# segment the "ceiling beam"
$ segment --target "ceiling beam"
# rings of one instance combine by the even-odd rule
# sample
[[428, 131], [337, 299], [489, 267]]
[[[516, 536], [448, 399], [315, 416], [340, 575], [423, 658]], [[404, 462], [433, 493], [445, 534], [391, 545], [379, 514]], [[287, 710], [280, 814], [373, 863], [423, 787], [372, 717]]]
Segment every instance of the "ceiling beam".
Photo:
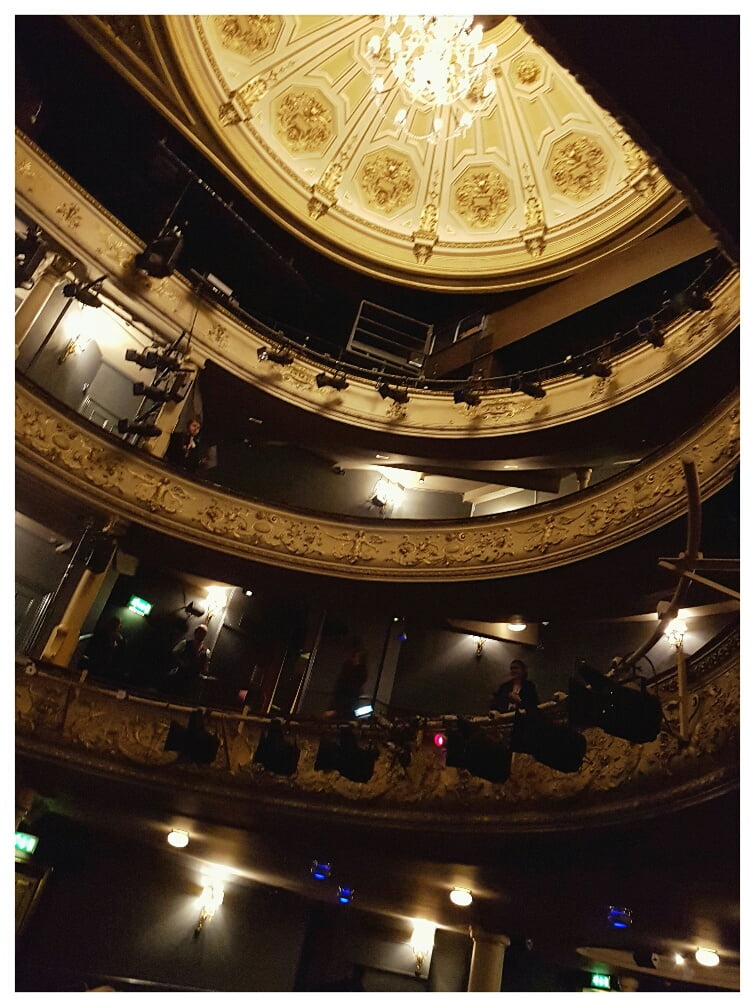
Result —
[[593, 266], [586, 267], [578, 273], [508, 307], [488, 315], [480, 334], [450, 345], [429, 356], [426, 366], [426, 373], [438, 378], [451, 374], [473, 362], [480, 368], [483, 360], [499, 349], [573, 315], [654, 276], [717, 247], [714, 235], [696, 217], [689, 217], [625, 250], [602, 259]]

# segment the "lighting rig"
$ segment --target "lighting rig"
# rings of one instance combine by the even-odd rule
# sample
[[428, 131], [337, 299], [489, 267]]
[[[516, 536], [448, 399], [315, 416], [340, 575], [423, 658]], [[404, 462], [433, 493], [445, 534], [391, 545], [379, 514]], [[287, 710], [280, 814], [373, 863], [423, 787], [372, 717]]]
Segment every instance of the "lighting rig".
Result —
[[125, 435], [133, 435], [144, 438], [153, 438], [161, 435], [161, 429], [155, 425], [154, 421], [162, 405], [168, 402], [181, 403], [187, 395], [192, 380], [192, 371], [181, 367], [185, 351], [181, 349], [181, 343], [187, 333], [183, 332], [170, 347], [164, 349], [155, 347], [142, 351], [131, 349], [125, 350], [125, 360], [135, 363], [141, 368], [156, 372], [152, 382], [133, 382], [133, 395], [142, 397], [150, 403], [141, 409], [133, 420], [125, 418], [118, 421], [117, 428], [119, 433]]

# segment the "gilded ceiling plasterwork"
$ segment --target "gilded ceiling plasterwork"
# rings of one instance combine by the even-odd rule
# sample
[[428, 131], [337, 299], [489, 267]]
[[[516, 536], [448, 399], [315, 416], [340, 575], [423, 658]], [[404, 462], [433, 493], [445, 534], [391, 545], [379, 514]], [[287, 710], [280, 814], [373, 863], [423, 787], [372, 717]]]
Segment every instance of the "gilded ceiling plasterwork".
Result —
[[704, 499], [727, 483], [739, 461], [739, 398], [734, 394], [721, 404], [719, 413], [703, 421], [700, 427], [648, 459], [592, 489], [545, 504], [478, 521], [444, 522], [359, 522], [295, 511], [236, 496], [217, 487], [197, 483], [165, 468], [148, 455], [94, 433], [91, 428], [16, 383], [16, 466], [54, 487], [64, 485], [70, 493], [126, 521], [133, 520], [183, 540], [259, 562], [298, 570], [358, 579], [383, 578], [396, 581], [469, 580], [511, 576], [547, 569], [593, 556], [644, 535], [685, 513], [688, 506], [682, 459], [693, 459]]
[[[530, 38], [515, 17], [506, 17], [484, 37], [498, 45], [495, 104], [463, 136], [434, 144], [405, 135], [393, 123], [402, 95], [391, 92], [378, 101], [371, 90], [366, 45], [377, 26], [372, 15], [169, 15], [161, 18], [164, 42], [213, 141], [215, 159], [259, 205], [304, 240], [338, 260], [375, 275], [416, 286], [439, 289], [496, 290], [568, 275], [581, 263], [624, 246], [634, 237], [652, 232], [682, 209], [683, 201], [615, 121], [588, 96], [576, 80]], [[428, 206], [433, 206], [433, 226], [427, 224]]]
[[[83, 277], [108, 276], [103, 292], [126, 305], [136, 294], [140, 313], [169, 343], [193, 323], [193, 347], [198, 359], [210, 359], [237, 376], [302, 409], [321, 412], [338, 421], [408, 435], [445, 438], [486, 437], [532, 431], [593, 415], [608, 407], [619, 405], [679, 374], [728, 336], [739, 324], [740, 277], [736, 270], [709, 292], [713, 307], [709, 312], [684, 315], [669, 327], [662, 350], [643, 343], [615, 358], [610, 379], [568, 376], [544, 382], [547, 396], [541, 401], [503, 391], [484, 395], [480, 404], [474, 407], [454, 403], [448, 393], [412, 389], [409, 404], [400, 408], [379, 398], [374, 383], [362, 378], [351, 379], [348, 390], [319, 389], [315, 379], [323, 364], [300, 357], [287, 369], [258, 359], [256, 350], [271, 343], [267, 335], [257, 333], [216, 305], [204, 301], [198, 306], [192, 285], [178, 274], [162, 279], [143, 277], [133, 270], [133, 256], [143, 248], [140, 242], [22, 134], [16, 133], [16, 204], [75, 261]], [[437, 207], [433, 200], [422, 208], [421, 229], [413, 235], [419, 248], [436, 241]], [[532, 240], [538, 237], [538, 215], [534, 210]]]

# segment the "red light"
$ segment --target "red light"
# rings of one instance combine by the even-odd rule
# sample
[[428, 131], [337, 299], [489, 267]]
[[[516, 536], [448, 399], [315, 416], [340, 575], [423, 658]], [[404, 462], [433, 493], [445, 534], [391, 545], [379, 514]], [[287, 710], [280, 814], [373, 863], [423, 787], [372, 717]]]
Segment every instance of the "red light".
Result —
[[446, 737], [443, 733], [439, 732], [434, 735], [433, 741], [435, 746], [439, 748], [442, 748], [446, 746]]

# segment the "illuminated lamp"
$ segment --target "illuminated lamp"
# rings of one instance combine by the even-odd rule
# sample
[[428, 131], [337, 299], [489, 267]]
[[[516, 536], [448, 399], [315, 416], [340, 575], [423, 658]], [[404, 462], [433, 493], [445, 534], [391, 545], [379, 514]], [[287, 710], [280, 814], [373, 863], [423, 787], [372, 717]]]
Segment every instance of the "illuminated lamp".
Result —
[[513, 615], [511, 620], [507, 625], [507, 629], [511, 632], [521, 632], [527, 629], [527, 625], [519, 615]]
[[337, 890], [337, 899], [340, 904], [350, 904], [354, 896], [354, 890], [352, 887], [344, 886], [339, 886]]
[[274, 719], [261, 737], [253, 758], [253, 763], [261, 765], [267, 770], [277, 775], [290, 776], [296, 772], [300, 754], [299, 748], [294, 741], [285, 737], [280, 719]]
[[172, 829], [167, 836], [167, 841], [169, 845], [175, 848], [185, 848], [189, 843], [189, 835], [186, 831], [178, 829]]
[[700, 947], [696, 950], [695, 955], [696, 961], [701, 965], [709, 967], [713, 967], [719, 964], [720, 958], [717, 952], [711, 949]]
[[15, 850], [25, 854], [33, 854], [37, 847], [39, 840], [37, 836], [23, 832], [15, 831]]
[[331, 865], [329, 862], [325, 862], [314, 860], [311, 866], [310, 872], [313, 878], [319, 881], [323, 881], [329, 878], [331, 874]]
[[632, 925], [632, 911], [626, 907], [612, 905], [608, 907], [607, 923], [611, 926], [617, 929], [626, 929]]
[[374, 709], [372, 703], [366, 703], [356, 707], [354, 710], [354, 713], [357, 718], [363, 718], [368, 717], [373, 714]]
[[449, 895], [452, 903], [457, 906], [464, 907], [470, 906], [473, 900], [471, 891], [463, 888], [456, 887], [451, 890]]
[[436, 748], [445, 748], [447, 744], [447, 739], [446, 735], [442, 732], [436, 732], [433, 737], [433, 743]]

